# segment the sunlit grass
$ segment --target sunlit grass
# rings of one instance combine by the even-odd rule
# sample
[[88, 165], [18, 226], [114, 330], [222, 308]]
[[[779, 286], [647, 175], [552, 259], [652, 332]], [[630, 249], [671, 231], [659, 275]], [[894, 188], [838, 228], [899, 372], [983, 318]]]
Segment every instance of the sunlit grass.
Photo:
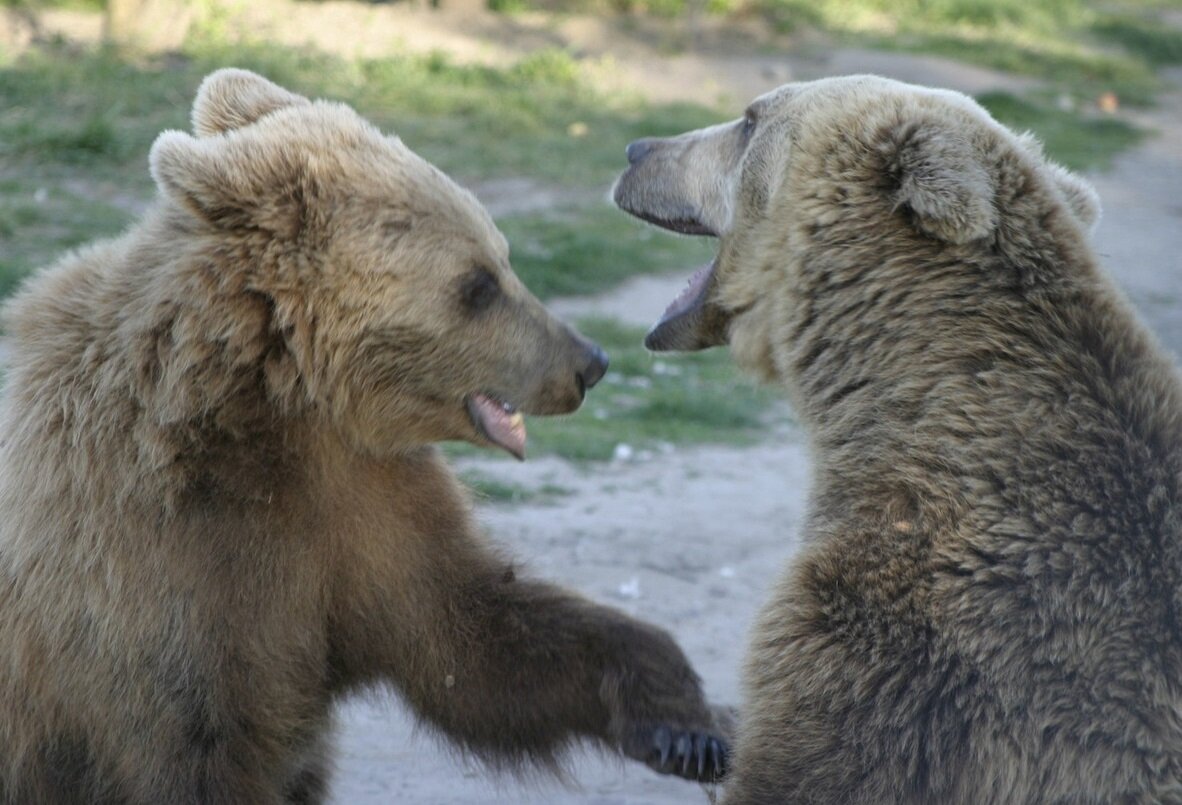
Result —
[[572, 490], [557, 484], [545, 483], [535, 487], [505, 481], [476, 470], [467, 470], [461, 473], [461, 478], [474, 495], [478, 502], [505, 505], [531, 504], [535, 505], [553, 503], [572, 494]]
[[523, 279], [540, 296], [599, 291], [632, 274], [687, 265], [699, 260], [699, 245], [675, 240], [650, 248], [639, 225], [611, 209], [603, 197], [624, 162], [623, 147], [634, 138], [659, 131], [672, 132], [715, 122], [721, 115], [706, 108], [683, 105], [651, 106], [629, 97], [604, 96], [595, 91], [577, 62], [561, 52], [542, 52], [504, 69], [455, 65], [441, 55], [348, 60], [310, 50], [194, 41], [182, 55], [131, 59], [111, 50], [49, 45], [0, 64], [0, 295], [8, 292], [28, 271], [48, 263], [64, 249], [121, 231], [153, 196], [146, 154], [160, 130], [189, 127], [188, 112], [201, 77], [220, 66], [234, 65], [255, 70], [300, 93], [348, 102], [385, 130], [399, 135], [410, 147], [462, 181], [522, 176], [576, 198], [559, 208], [512, 215], [503, 220]]
[[530, 214], [504, 217], [497, 222], [512, 244], [512, 262], [515, 272], [532, 291], [541, 298], [589, 294], [609, 288], [636, 274], [685, 269], [709, 261], [717, 245], [703, 238], [673, 237], [622, 214], [604, 201], [582, 207], [570, 207]]
[[1134, 2], [1114, 3], [1097, 0], [750, 0], [750, 4], [782, 29], [818, 28], [848, 43], [942, 55], [955, 59], [1043, 80], [1060, 92], [1069, 92], [1084, 100], [1108, 91], [1116, 94], [1124, 104], [1149, 104], [1160, 85], [1153, 69], [1159, 64], [1178, 62], [1182, 33], [1161, 25], [1157, 16], [1164, 4]]
[[[231, 64], [251, 68], [306, 95], [344, 100], [461, 181], [517, 176], [565, 191], [573, 200], [556, 207], [505, 216], [499, 221], [511, 241], [516, 268], [529, 287], [542, 296], [598, 292], [631, 275], [686, 266], [706, 259], [702, 245], [689, 239], [659, 238], [609, 207], [603, 197], [623, 163], [622, 146], [639, 136], [670, 134], [717, 121], [734, 111], [684, 105], [653, 105], [596, 91], [579, 62], [558, 51], [536, 54], [507, 69], [457, 65], [440, 55], [349, 60], [314, 51], [195, 38], [181, 55], [130, 58], [111, 50], [50, 44], [0, 63], [0, 296], [8, 292], [30, 270], [47, 263], [64, 250], [121, 231], [154, 194], [145, 159], [153, 139], [165, 128], [187, 128], [192, 96], [202, 77], [214, 68]], [[1134, 131], [1116, 121], [1090, 121], [1035, 98], [993, 97], [986, 101], [1002, 121], [1041, 133], [1052, 155], [1077, 168], [1099, 165], [1136, 139]], [[1167, 39], [1158, 51], [1172, 53]]]
[[997, 92], [980, 95], [978, 99], [999, 121], [1019, 131], [1032, 131], [1041, 139], [1048, 154], [1065, 166], [1076, 169], [1105, 167], [1115, 155], [1141, 141], [1145, 132], [1121, 120], [1110, 117], [1092, 116], [1088, 117], [1056, 108], [1052, 99], [1021, 98], [1010, 93]]

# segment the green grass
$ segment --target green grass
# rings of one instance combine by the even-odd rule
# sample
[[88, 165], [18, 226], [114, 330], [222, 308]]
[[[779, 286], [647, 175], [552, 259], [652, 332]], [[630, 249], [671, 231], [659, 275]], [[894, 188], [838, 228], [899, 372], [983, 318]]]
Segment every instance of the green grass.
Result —
[[126, 211], [103, 199], [101, 187], [95, 187], [94, 194], [84, 193], [69, 183], [47, 181], [42, 177], [21, 177], [17, 178], [0, 178], [0, 298], [10, 293], [31, 270], [49, 263], [66, 251], [91, 241], [96, 237], [116, 233], [127, 225], [130, 216]]
[[1165, 27], [1150, 18], [1130, 14], [1101, 16], [1090, 29], [1100, 39], [1116, 44], [1128, 52], [1137, 54], [1151, 65], [1169, 65], [1182, 63], [1182, 31]]
[[1149, 103], [1160, 86], [1153, 69], [1160, 64], [1175, 61], [1180, 34], [1157, 24], [1154, 5], [1134, 2], [1118, 6], [1104, 0], [753, 0], [755, 7], [782, 29], [819, 28], [846, 42], [874, 47], [936, 54], [1046, 81], [1058, 92], [1068, 92], [1082, 99], [1090, 99], [1103, 92], [1115, 92], [1125, 104], [1141, 105]]
[[[627, 445], [634, 455], [642, 451], [658, 452], [672, 445], [729, 443], [742, 444], [755, 442], [765, 435], [767, 427], [786, 416], [776, 402], [779, 398], [774, 390], [756, 386], [741, 376], [725, 348], [674, 356], [653, 355], [642, 347], [643, 331], [610, 320], [594, 319], [579, 322], [579, 330], [602, 345], [611, 357], [609, 373], [590, 393], [580, 411], [563, 417], [527, 417], [529, 455], [555, 455], [576, 461], [602, 461], [611, 459], [620, 444]], [[464, 445], [448, 445], [449, 455], [473, 455], [480, 449]]]
[[1153, 71], [1158, 65], [1182, 63], [1182, 32], [1162, 25], [1161, 11], [1177, 7], [1178, 0], [511, 0], [515, 10], [525, 6], [553, 9], [648, 12], [658, 16], [676, 16], [702, 12], [748, 18], [758, 16], [782, 32], [821, 31], [846, 44], [935, 54], [1046, 80], [1058, 91], [1072, 93], [1083, 99], [1114, 91], [1125, 104], [1149, 104], [1160, 85]]
[[5, 62], [0, 55], [0, 295], [6, 293], [29, 271], [52, 260], [61, 250], [121, 231], [154, 193], [147, 167], [147, 151], [160, 130], [188, 127], [188, 111], [201, 78], [215, 68], [231, 64], [252, 69], [309, 96], [343, 100], [460, 181], [523, 176], [575, 200], [539, 214], [509, 216], [502, 221], [527, 284], [542, 296], [606, 289], [631, 274], [686, 266], [707, 258], [699, 245], [688, 240], [647, 243], [645, 230], [604, 202], [605, 190], [624, 165], [623, 147], [634, 138], [658, 132], [673, 132], [716, 122], [720, 115], [706, 108], [683, 105], [650, 106], [633, 97], [607, 97], [594, 90], [579, 64], [565, 53], [545, 51], [504, 69], [455, 65], [440, 55], [347, 60], [317, 52], [247, 44], [228, 45], [197, 39], [179, 56], [130, 58], [108, 49], [88, 50], [52, 43]]
[[1048, 154], [1065, 166], [1076, 169], [1100, 167], [1107, 165], [1115, 155], [1139, 142], [1145, 136], [1143, 131], [1121, 120], [1109, 117], [1085, 117], [1055, 108], [1049, 100], [1041, 102], [1002, 92], [982, 94], [978, 99], [999, 121], [1019, 131], [1031, 130], [1042, 140]]
[[[708, 259], [708, 248], [695, 240], [657, 237], [603, 202], [604, 192], [623, 165], [623, 145], [639, 136], [672, 133], [718, 121], [725, 113], [688, 105], [652, 106], [631, 97], [608, 96], [594, 90], [581, 65], [565, 53], [546, 51], [503, 69], [457, 65], [440, 55], [347, 60], [306, 49], [298, 50], [196, 37], [181, 55], [131, 58], [108, 49], [86, 49], [51, 43], [0, 63], [0, 295], [8, 292], [29, 271], [77, 244], [119, 232], [154, 192], [147, 170], [146, 152], [161, 129], [188, 127], [187, 113], [196, 87], [206, 72], [229, 63], [250, 68], [307, 95], [344, 100], [461, 181], [513, 176], [561, 189], [567, 202], [539, 213], [504, 216], [499, 220], [513, 247], [516, 268], [528, 286], [542, 297], [600, 291], [635, 273], [686, 267]], [[1135, 131], [1116, 121], [1091, 121], [1059, 110], [1037, 98], [988, 97], [987, 104], [1006, 123], [1039, 131], [1053, 156], [1077, 168], [1103, 164], [1114, 151], [1136, 141]]]
[[585, 207], [568, 207], [537, 214], [504, 217], [497, 222], [512, 245], [512, 264], [519, 277], [540, 298], [589, 294], [609, 288], [638, 273], [692, 268], [711, 259], [716, 248], [714, 241], [700, 238], [674, 237], [629, 218], [601, 201]]
[[568, 488], [550, 483], [544, 483], [537, 487], [529, 487], [510, 482], [506, 482], [479, 471], [469, 470], [460, 474], [461, 479], [474, 494], [478, 501], [495, 504], [514, 505], [528, 503], [535, 504], [545, 504], [552, 503], [563, 497], [569, 496], [573, 492]]

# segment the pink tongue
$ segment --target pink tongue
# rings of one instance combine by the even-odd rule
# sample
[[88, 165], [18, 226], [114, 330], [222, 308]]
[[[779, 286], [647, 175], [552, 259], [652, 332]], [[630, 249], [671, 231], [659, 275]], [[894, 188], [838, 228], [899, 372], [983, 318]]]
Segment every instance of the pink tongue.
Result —
[[472, 398], [474, 412], [485, 435], [490, 441], [505, 449], [520, 460], [524, 460], [526, 439], [526, 430], [523, 419], [520, 415], [507, 413], [501, 404], [482, 394], [476, 394]]

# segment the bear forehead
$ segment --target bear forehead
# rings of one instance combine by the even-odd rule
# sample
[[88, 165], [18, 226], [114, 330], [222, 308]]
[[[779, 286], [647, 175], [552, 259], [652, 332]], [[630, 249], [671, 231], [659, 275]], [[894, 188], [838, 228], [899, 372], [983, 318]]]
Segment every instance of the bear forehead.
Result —
[[[327, 101], [315, 101], [306, 105], [285, 107], [270, 113], [250, 125], [216, 135], [230, 146], [236, 141], [247, 148], [240, 150], [246, 156], [271, 152], [298, 163], [324, 185], [337, 185], [349, 195], [361, 198], [382, 199], [419, 213], [436, 215], [463, 231], [496, 230], [490, 217], [472, 194], [406, 146], [398, 136], [383, 132], [346, 105]], [[374, 215], [381, 215], [381, 208], [374, 208]]]
[[268, 114], [252, 124], [216, 135], [230, 142], [239, 139], [251, 142], [257, 147], [269, 147], [295, 155], [321, 157], [330, 165], [334, 162], [344, 163], [351, 159], [365, 161], [376, 159], [409, 170], [428, 171], [429, 165], [416, 155], [395, 136], [385, 134], [346, 105], [325, 101], [315, 101], [308, 105], [287, 107]]
[[881, 115], [912, 111], [938, 112], [942, 110], [960, 119], [977, 121], [992, 129], [1000, 127], [972, 97], [953, 90], [919, 86], [875, 75], [847, 75], [782, 85], [759, 96], [750, 104], [749, 109], [757, 116], [797, 116], [803, 123], [806, 116], [812, 122], [819, 118], [844, 121], [851, 117], [862, 117], [868, 121]]

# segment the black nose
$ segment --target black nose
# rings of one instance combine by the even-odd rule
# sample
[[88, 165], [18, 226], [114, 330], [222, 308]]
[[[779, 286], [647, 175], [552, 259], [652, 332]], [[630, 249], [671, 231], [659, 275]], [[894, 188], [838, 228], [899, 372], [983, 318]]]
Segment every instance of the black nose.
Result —
[[653, 147], [654, 140], [651, 138], [645, 138], [630, 143], [626, 148], [626, 156], [630, 164], [635, 164], [644, 158]]
[[587, 362], [578, 373], [580, 383], [584, 389], [589, 389], [595, 386], [604, 376], [610, 363], [608, 357], [601, 347], [595, 344], [588, 344], [587, 351]]

